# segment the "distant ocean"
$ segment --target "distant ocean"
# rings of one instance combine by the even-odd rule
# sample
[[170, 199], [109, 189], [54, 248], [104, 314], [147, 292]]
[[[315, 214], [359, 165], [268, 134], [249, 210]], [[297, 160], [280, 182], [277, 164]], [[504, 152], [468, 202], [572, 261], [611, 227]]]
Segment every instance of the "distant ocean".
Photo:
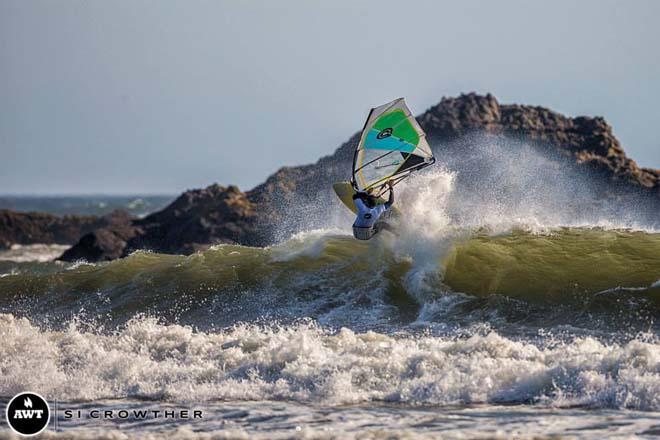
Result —
[[62, 215], [72, 214], [83, 215], [103, 215], [120, 208], [136, 216], [144, 216], [162, 208], [174, 199], [176, 195], [60, 195], [48, 196], [30, 195], [26, 196], [0, 195], [0, 209], [9, 209], [22, 212], [36, 211]]

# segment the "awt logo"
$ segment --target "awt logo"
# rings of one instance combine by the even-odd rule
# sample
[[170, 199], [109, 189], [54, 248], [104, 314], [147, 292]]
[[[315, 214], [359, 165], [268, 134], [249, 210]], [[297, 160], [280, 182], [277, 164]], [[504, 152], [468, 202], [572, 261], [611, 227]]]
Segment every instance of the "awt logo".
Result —
[[30, 436], [38, 434], [44, 430], [48, 424], [50, 419], [50, 409], [45, 399], [36, 393], [28, 392], [23, 392], [13, 397], [9, 403], [6, 410], [6, 420], [11, 429], [19, 435]]

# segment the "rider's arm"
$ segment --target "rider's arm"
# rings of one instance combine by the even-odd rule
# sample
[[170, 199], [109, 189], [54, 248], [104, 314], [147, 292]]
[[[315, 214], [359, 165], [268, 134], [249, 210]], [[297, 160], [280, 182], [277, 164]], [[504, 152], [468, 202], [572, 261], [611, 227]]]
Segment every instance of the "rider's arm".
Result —
[[394, 196], [392, 187], [390, 185], [389, 192], [389, 198], [387, 202], [386, 201], [385, 206], [388, 210], [393, 205], [394, 201]]

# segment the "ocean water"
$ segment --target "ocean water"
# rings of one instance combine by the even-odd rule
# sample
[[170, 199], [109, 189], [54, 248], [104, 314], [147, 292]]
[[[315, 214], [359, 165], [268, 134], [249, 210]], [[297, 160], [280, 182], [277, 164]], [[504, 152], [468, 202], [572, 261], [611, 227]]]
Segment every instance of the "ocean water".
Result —
[[29, 195], [25, 196], [9, 195], [0, 195], [0, 209], [9, 209], [22, 212], [36, 211], [41, 212], [47, 212], [58, 215], [74, 214], [79, 215], [105, 215], [117, 209], [124, 210], [136, 216], [141, 217], [164, 207], [176, 198], [172, 195], [59, 195], [49, 196]]
[[[57, 415], [44, 438], [558, 438], [652, 438], [660, 434], [660, 234], [655, 225], [633, 217], [620, 218], [603, 209], [561, 212], [550, 197], [534, 206], [485, 204], [463, 193], [454, 174], [441, 170], [424, 174], [397, 189], [399, 207], [407, 213], [395, 236], [387, 232], [366, 243], [350, 237], [350, 216], [337, 205], [328, 205], [327, 223], [284, 234], [278, 244], [265, 248], [224, 245], [186, 257], [139, 251], [121, 260], [98, 264], [39, 261], [20, 249], [0, 260], [0, 395], [3, 406], [12, 395], [28, 389], [48, 398]], [[202, 411], [203, 419], [119, 416], [119, 411]], [[91, 411], [107, 412], [112, 417], [93, 417]], [[0, 439], [12, 436], [3, 424]]]

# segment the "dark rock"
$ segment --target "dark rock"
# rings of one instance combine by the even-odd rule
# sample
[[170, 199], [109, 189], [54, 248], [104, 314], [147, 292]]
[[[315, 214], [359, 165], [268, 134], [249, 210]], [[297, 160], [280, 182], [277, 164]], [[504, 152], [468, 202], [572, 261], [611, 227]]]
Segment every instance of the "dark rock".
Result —
[[0, 249], [9, 247], [13, 244], [71, 244], [76, 242], [82, 235], [102, 227], [111, 226], [119, 222], [127, 221], [131, 217], [126, 212], [116, 211], [103, 217], [68, 215], [63, 217], [41, 212], [18, 212], [2, 209], [0, 213]]
[[133, 224], [136, 218], [123, 211], [116, 211], [102, 218], [105, 224], [82, 236], [78, 242], [62, 254], [58, 259], [65, 261], [76, 261], [80, 260], [93, 261], [107, 261], [122, 257], [128, 240], [133, 237], [139, 232], [139, 228]]
[[124, 228], [116, 226], [113, 228], [100, 228], [83, 236], [78, 243], [67, 250], [57, 259], [65, 261], [76, 261], [80, 260], [93, 261], [103, 261], [112, 260], [123, 256], [128, 240], [135, 235], [137, 229], [129, 226]]
[[258, 243], [257, 214], [253, 202], [235, 186], [225, 187], [215, 184], [203, 189], [191, 190], [184, 193], [164, 209], [135, 222], [142, 232], [129, 240], [127, 252], [138, 249], [152, 249], [160, 252], [177, 253], [190, 253], [216, 244], [227, 243], [237, 243], [253, 245]]
[[600, 117], [567, 117], [542, 107], [519, 105], [500, 105], [492, 95], [481, 96], [472, 93], [455, 98], [446, 98], [419, 117], [420, 123], [430, 139], [440, 144], [475, 131], [512, 136], [537, 142], [542, 147], [550, 148], [584, 166], [584, 171], [599, 169], [605, 172], [610, 179], [653, 190], [654, 195], [660, 198], [660, 170], [639, 167], [632, 159], [628, 158], [619, 142], [613, 134], [610, 126]]
[[225, 187], [215, 184], [203, 189], [186, 191], [167, 207], [142, 219], [133, 219], [96, 230], [82, 237], [79, 242], [65, 252], [59, 259], [66, 261], [86, 260], [91, 262], [109, 260], [125, 256], [135, 250], [144, 249], [167, 253], [189, 254], [198, 251], [207, 249], [212, 245], [225, 243], [255, 245], [260, 243], [256, 212], [252, 201], [235, 186]]

